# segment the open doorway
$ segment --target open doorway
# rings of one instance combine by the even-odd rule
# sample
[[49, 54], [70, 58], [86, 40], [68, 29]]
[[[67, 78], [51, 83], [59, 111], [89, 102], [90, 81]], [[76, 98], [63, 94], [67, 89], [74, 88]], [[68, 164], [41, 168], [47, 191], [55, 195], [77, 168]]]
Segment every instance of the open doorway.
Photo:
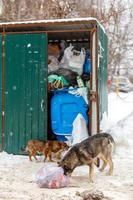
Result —
[[[76, 32], [76, 31], [72, 33], [71, 32], [63, 33], [59, 32], [55, 33], [49, 33], [48, 36], [48, 136], [47, 134], [48, 140], [56, 140], [65, 141], [72, 136], [73, 126], [74, 121], [79, 114], [83, 116], [87, 129], [88, 136], [90, 132], [89, 119], [89, 114], [90, 108], [89, 95], [91, 80], [91, 37], [90, 32]], [[66, 56], [66, 53], [74, 55], [75, 63], [71, 60], [67, 60], [69, 56]], [[81, 58], [81, 66], [76, 65], [76, 58], [79, 62], [79, 57]], [[83, 56], [85, 60], [82, 60]]]

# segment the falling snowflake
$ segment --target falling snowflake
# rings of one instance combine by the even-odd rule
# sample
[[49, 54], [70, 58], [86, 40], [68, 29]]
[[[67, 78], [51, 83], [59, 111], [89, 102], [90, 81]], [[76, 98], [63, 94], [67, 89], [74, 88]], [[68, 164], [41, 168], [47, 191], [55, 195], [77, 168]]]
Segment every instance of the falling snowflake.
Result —
[[16, 90], [18, 88], [15, 86], [13, 86], [13, 90]]
[[30, 107], [30, 111], [33, 111], [33, 109], [34, 108]]
[[32, 46], [31, 45], [30, 42], [27, 46], [28, 48]]
[[10, 132], [10, 136], [13, 136], [13, 132]]

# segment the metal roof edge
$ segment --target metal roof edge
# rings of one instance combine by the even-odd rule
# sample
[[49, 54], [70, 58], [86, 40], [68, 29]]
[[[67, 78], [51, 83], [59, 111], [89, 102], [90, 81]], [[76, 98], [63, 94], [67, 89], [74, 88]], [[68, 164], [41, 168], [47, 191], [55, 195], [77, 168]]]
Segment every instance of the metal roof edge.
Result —
[[62, 19], [58, 19], [42, 20], [34, 20], [13, 22], [4, 22], [0, 23], [0, 27], [2, 28], [11, 27], [15, 27], [30, 26], [41, 26], [39, 25], [45, 26], [50, 25], [48, 26], [57, 25], [62, 25], [60, 24], [64, 23], [64, 25], [71, 23], [89, 22], [90, 21], [96, 23], [101, 27], [104, 32], [105, 33], [106, 33], [104, 28], [100, 22], [99, 23], [98, 19], [91, 17], [87, 17], [85, 18], [74, 18]]
[[75, 18], [61, 19], [57, 19], [43, 20], [34, 20], [22, 21], [8, 22], [2, 22], [1, 21], [0, 26], [7, 25], [13, 25], [17, 24], [15, 25], [24, 24], [34, 24], [34, 23], [36, 24], [45, 23], [47, 24], [52, 23], [50, 24], [54, 23], [58, 23], [65, 22], [63, 23], [68, 22], [75, 22], [90, 21], [98, 21], [97, 19], [92, 17], [87, 17], [89, 18]]

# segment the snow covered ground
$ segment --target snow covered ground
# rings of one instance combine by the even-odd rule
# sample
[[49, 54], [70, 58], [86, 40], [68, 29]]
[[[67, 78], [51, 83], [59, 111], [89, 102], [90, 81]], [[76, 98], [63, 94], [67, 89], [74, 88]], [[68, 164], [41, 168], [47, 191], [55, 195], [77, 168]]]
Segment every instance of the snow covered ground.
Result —
[[[107, 130], [113, 135], [117, 143], [117, 147], [115, 153], [113, 157], [114, 163], [114, 176], [107, 176], [106, 171], [102, 173], [95, 168], [95, 181], [93, 184], [88, 183], [88, 166], [78, 167], [74, 172], [69, 187], [61, 189], [54, 190], [39, 188], [38, 187], [35, 182], [35, 174], [44, 164], [40, 156], [40, 162], [30, 162], [27, 156], [20, 156], [10, 155], [4, 152], [0, 153], [0, 200], [54, 200], [58, 199], [63, 200], [78, 200], [82, 198], [77, 196], [76, 195], [76, 191], [80, 192], [85, 190], [89, 190], [93, 189], [102, 191], [105, 195], [109, 197], [113, 200], [133, 200], [133, 139], [133, 93], [123, 94], [122, 93], [118, 96], [114, 93], [109, 94], [109, 112], [108, 119], [105, 115], [102, 124], [102, 130], [106, 131]], [[52, 165], [57, 165], [54, 163], [49, 163]]]

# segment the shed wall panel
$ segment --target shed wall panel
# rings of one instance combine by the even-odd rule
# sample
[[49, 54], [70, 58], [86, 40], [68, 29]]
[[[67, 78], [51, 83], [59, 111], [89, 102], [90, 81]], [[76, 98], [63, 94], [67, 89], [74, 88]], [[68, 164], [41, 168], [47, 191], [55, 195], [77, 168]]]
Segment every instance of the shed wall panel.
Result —
[[98, 27], [98, 86], [99, 102], [99, 114], [100, 120], [102, 119], [102, 115], [105, 111], [107, 114], [108, 106], [108, 101], [107, 96], [108, 98], [107, 83], [107, 46], [108, 42], [107, 40], [107, 36], [103, 30], [99, 25]]
[[0, 35], [0, 114], [1, 112], [0, 119], [0, 134], [1, 132], [0, 137], [0, 151], [2, 148], [2, 35]]
[[5, 132], [5, 143], [4, 150], [10, 153], [14, 153], [16, 154], [21, 153], [21, 149], [25, 147], [28, 140], [33, 139], [47, 139], [47, 109], [45, 106], [45, 110], [41, 109], [41, 102], [44, 101], [44, 98], [47, 98], [47, 59], [47, 39], [46, 34], [18, 34], [10, 35], [10, 34], [5, 36], [5, 121]]

